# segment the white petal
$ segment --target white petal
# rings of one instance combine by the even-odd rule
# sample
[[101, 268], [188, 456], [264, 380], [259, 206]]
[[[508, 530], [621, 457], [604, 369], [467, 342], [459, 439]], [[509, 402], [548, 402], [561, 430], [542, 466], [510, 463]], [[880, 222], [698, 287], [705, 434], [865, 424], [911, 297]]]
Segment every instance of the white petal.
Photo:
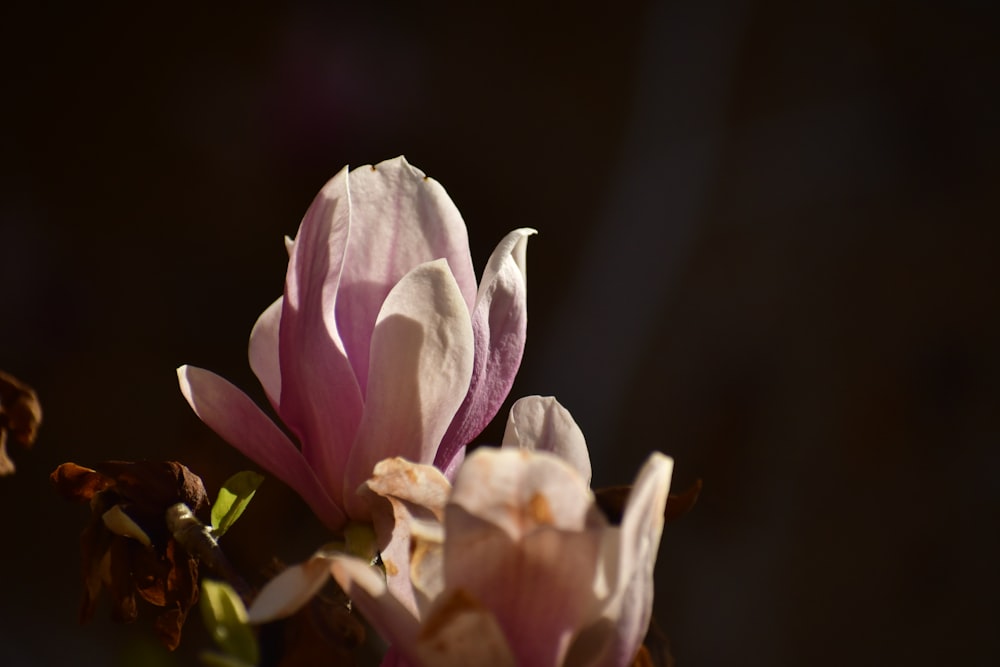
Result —
[[400, 456], [416, 463], [432, 463], [443, 435], [467, 391], [472, 370], [473, 354], [471, 322], [462, 296], [445, 260], [436, 260], [415, 268], [402, 279], [387, 297], [372, 336], [371, 365], [362, 421], [348, 462], [345, 499], [351, 517], [364, 518], [368, 510], [352, 491], [369, 478], [377, 462], [389, 457]]
[[603, 518], [595, 508], [593, 494], [576, 469], [554, 454], [523, 449], [481, 447], [469, 455], [459, 472], [449, 505], [460, 507], [473, 516], [503, 528], [515, 541], [539, 526], [549, 526], [565, 530], [581, 530], [587, 527], [603, 524]]
[[611, 642], [602, 658], [590, 664], [594, 667], [610, 667], [627, 664], [633, 658], [646, 633], [652, 613], [653, 595], [653, 573], [664, 522], [664, 511], [668, 497], [673, 465], [673, 459], [655, 451], [641, 469], [628, 499], [620, 528], [610, 533], [605, 544], [605, 575], [611, 587], [610, 596], [602, 615], [616, 628], [611, 637]]
[[263, 623], [290, 616], [303, 607], [329, 581], [331, 557], [323, 555], [316, 555], [304, 563], [288, 567], [267, 583], [261, 590], [248, 610], [249, 622], [255, 624]]
[[588, 450], [583, 433], [569, 412], [553, 397], [529, 396], [518, 400], [511, 409], [503, 439], [503, 447], [517, 447], [538, 451], [547, 451], [556, 454], [574, 466], [589, 486], [592, 474]]

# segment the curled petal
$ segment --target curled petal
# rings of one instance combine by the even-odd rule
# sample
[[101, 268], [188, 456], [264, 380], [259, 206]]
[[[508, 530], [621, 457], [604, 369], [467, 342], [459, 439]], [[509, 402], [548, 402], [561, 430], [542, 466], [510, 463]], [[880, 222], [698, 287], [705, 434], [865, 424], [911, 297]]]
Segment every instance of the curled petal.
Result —
[[276, 410], [280, 410], [281, 382], [281, 373], [279, 357], [279, 334], [283, 297], [278, 297], [259, 317], [252, 330], [248, 350], [249, 361], [251, 368], [260, 382], [271, 404]]
[[467, 312], [471, 312], [476, 294], [476, 283], [469, 250], [467, 230], [459, 212], [441, 185], [399, 157], [373, 166], [361, 166], [350, 173], [351, 231], [336, 307], [338, 327], [363, 393], [368, 386], [370, 340], [378, 315], [389, 292], [413, 267], [438, 258], [446, 259], [458, 285]]
[[526, 272], [525, 257], [528, 237], [536, 232], [531, 229], [523, 228], [512, 231], [504, 238], [492, 254], [483, 275], [472, 314], [472, 320], [475, 344], [475, 363], [468, 393], [443, 440], [435, 462], [441, 469], [447, 469], [456, 452], [478, 435], [494, 417], [509, 393], [522, 358], [525, 341], [527, 320], [526, 301]]
[[418, 615], [419, 600], [411, 583], [409, 564], [412, 556], [411, 528], [415, 521], [431, 521], [440, 524], [445, 503], [451, 487], [444, 475], [433, 466], [413, 464], [400, 458], [383, 460], [376, 465], [372, 478], [365, 485], [365, 493], [381, 497], [369, 501], [379, 550], [386, 574], [387, 585], [391, 593], [414, 614]]
[[515, 447], [537, 451], [547, 451], [555, 454], [572, 465], [589, 485], [591, 478], [591, 465], [584, 435], [570, 413], [553, 397], [530, 396], [518, 400], [511, 409], [503, 439], [503, 447]]
[[609, 533], [605, 546], [606, 574], [613, 589], [602, 616], [614, 624], [615, 631], [610, 635], [611, 641], [601, 659], [591, 663], [595, 667], [613, 667], [630, 664], [649, 626], [653, 602], [653, 572], [664, 523], [664, 512], [668, 497], [673, 465], [673, 459], [655, 451], [641, 469], [628, 500], [620, 529]]
[[441, 438], [467, 391], [473, 360], [472, 331], [468, 313], [455, 280], [443, 259], [417, 266], [401, 280], [387, 297], [372, 337], [371, 369], [363, 416], [348, 464], [345, 499], [349, 514], [358, 519], [367, 518], [368, 508], [353, 491], [369, 478], [377, 461], [396, 455], [420, 463], [432, 463]]
[[441, 472], [433, 466], [412, 463], [400, 457], [380, 461], [374, 468], [371, 479], [366, 482], [366, 486], [375, 493], [384, 497], [393, 497], [429, 510], [439, 521], [443, 520], [443, 511], [451, 490], [451, 485]]
[[81, 466], [74, 463], [64, 463], [59, 466], [50, 474], [50, 479], [60, 494], [68, 500], [76, 502], [84, 502], [89, 501], [100, 492], [113, 485], [114, 481], [106, 476], [92, 469]]
[[331, 529], [337, 530], [345, 524], [345, 515], [330, 498], [301, 454], [284, 434], [243, 392], [216, 374], [196, 367], [182, 366], [177, 370], [181, 391], [199, 418], [227, 442], [235, 447], [261, 467], [273, 474], [292, 488], [306, 501], [317, 516]]
[[307, 211], [292, 247], [281, 313], [279, 342], [281, 379], [279, 414], [303, 443], [303, 454], [333, 498], [339, 502], [342, 496], [343, 472], [362, 409], [362, 397], [339, 335], [334, 314], [349, 229], [350, 209], [346, 167], [326, 184]]
[[257, 624], [291, 616], [304, 606], [329, 580], [331, 559], [329, 555], [317, 554], [305, 562], [286, 568], [265, 585], [254, 600], [248, 612], [249, 623]]
[[[384, 639], [402, 649], [413, 646], [420, 631], [419, 620], [389, 592], [384, 579], [378, 571], [367, 563], [359, 559], [346, 556], [334, 556], [331, 561], [331, 571], [334, 577], [343, 590], [360, 609], [364, 616]], [[412, 656], [403, 656], [412, 660]]]

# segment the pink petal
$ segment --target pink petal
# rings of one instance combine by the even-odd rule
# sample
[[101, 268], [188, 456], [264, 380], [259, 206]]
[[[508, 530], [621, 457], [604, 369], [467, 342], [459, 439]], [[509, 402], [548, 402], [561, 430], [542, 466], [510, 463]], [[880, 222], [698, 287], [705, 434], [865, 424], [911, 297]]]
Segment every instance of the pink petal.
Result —
[[370, 342], [377, 316], [388, 293], [405, 274], [418, 265], [435, 259], [446, 258], [470, 313], [477, 291], [468, 243], [467, 230], [459, 212], [441, 185], [399, 157], [373, 166], [359, 167], [350, 173], [351, 233], [338, 296], [336, 314], [339, 330], [362, 391], [366, 390], [368, 381]]
[[415, 268], [400, 281], [386, 299], [372, 337], [370, 380], [361, 424], [348, 463], [345, 498], [350, 516], [359, 520], [367, 518], [369, 511], [362, 500], [353, 491], [370, 477], [376, 462], [398, 455], [415, 463], [431, 463], [444, 433], [467, 390], [473, 362], [472, 330], [468, 312], [457, 284], [444, 260], [436, 260]]
[[383, 658], [380, 664], [380, 667], [417, 667], [416, 663], [412, 663], [402, 656], [396, 646], [390, 646]]
[[[456, 450], [449, 461], [445, 456], [436, 456], [435, 465], [443, 472], [447, 479], [451, 480], [455, 478], [457, 471], [464, 461], [466, 453], [466, 449], [463, 445]], [[447, 438], [447, 433], [446, 435], [442, 442]]]
[[492, 613], [480, 605], [464, 591], [456, 590], [441, 600], [437, 610], [425, 624], [415, 648], [421, 664], [427, 667], [514, 667], [519, 664], [528, 667], [536, 663], [517, 662], [500, 627]]
[[576, 631], [594, 621], [600, 609], [594, 587], [606, 523], [594, 507], [592, 494], [572, 467], [554, 455], [521, 450], [481, 448], [471, 454], [459, 472], [445, 518], [445, 579], [448, 589], [463, 589], [494, 613], [520, 665], [560, 665]]
[[218, 375], [196, 367], [182, 366], [177, 370], [181, 391], [199, 418], [227, 442], [296, 491], [307, 503], [320, 520], [333, 530], [339, 530], [346, 521], [344, 514], [330, 498], [303, 457], [292, 443], [246, 394]]
[[475, 341], [475, 363], [469, 391], [443, 440], [435, 464], [444, 469], [458, 451], [479, 434], [495, 416], [510, 390], [521, 361], [525, 342], [527, 318], [526, 305], [526, 270], [525, 257], [528, 237], [536, 232], [531, 229], [516, 229], [504, 238], [491, 255], [480, 285], [472, 318]]
[[515, 542], [503, 529], [491, 524], [460, 516], [464, 509], [449, 507], [446, 519], [447, 538], [444, 545], [445, 579], [448, 589], [466, 591], [492, 613], [499, 623], [520, 665], [560, 665], [578, 629], [592, 622], [598, 612], [593, 586], [599, 561], [601, 534], [599, 530], [580, 532], [541, 527]]
[[342, 497], [343, 473], [362, 410], [361, 394], [337, 332], [334, 314], [338, 287], [349, 230], [349, 204], [347, 192], [347, 172], [346, 168], [327, 183], [317, 196], [305, 216], [292, 247], [281, 314], [279, 344], [280, 348], [281, 392], [279, 414], [301, 440], [303, 454], [333, 498], [339, 502]]
[[250, 366], [256, 375], [273, 407], [278, 411], [281, 392], [281, 376], [279, 356], [279, 331], [283, 298], [279, 296], [259, 317], [252, 330], [248, 350]]
[[547, 451], [555, 454], [572, 465], [589, 485], [592, 471], [588, 451], [583, 433], [569, 412], [553, 397], [529, 396], [518, 400], [511, 409], [503, 439], [503, 447], [516, 447], [538, 451]]

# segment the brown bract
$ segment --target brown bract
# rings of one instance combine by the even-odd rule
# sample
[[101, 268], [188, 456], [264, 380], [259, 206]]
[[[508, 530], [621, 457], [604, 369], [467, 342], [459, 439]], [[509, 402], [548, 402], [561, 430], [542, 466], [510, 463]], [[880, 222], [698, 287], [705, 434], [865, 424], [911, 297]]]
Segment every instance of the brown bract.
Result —
[[[625, 505], [632, 489], [632, 485], [619, 485], [621, 486], [605, 487], [594, 490], [597, 504], [611, 524], [620, 524]], [[664, 517], [667, 522], [673, 521], [684, 515], [693, 508], [699, 496], [703, 486], [703, 480], [699, 479], [684, 491], [678, 494], [669, 494], [666, 507], [664, 513]]]
[[6, 452], [6, 443], [9, 433], [20, 444], [29, 448], [34, 444], [42, 417], [42, 410], [35, 391], [30, 387], [9, 374], [0, 371], [0, 476], [12, 474], [15, 470], [15, 465]]
[[[84, 590], [80, 613], [80, 622], [86, 622], [93, 614], [102, 589], [108, 589], [111, 599], [113, 621], [132, 622], [138, 617], [136, 596], [163, 609], [154, 623], [154, 629], [163, 643], [172, 650], [178, 645], [185, 616], [198, 599], [198, 561], [182, 549], [168, 531], [165, 520], [166, 509], [177, 503], [186, 503], [198, 517], [207, 518], [209, 502], [201, 479], [178, 462], [132, 462], [112, 461], [99, 464], [94, 470], [70, 462], [60, 465], [50, 477], [58, 492], [68, 500], [91, 503], [92, 516], [81, 537], [82, 567]], [[116, 506], [149, 537], [150, 547], [109, 528], [102, 517]]]

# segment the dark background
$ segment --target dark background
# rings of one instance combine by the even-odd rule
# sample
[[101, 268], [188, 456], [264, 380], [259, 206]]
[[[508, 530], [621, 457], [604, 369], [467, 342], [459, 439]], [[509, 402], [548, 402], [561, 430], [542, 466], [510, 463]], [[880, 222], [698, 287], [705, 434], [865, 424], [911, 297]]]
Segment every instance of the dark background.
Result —
[[[198, 421], [177, 391], [174, 368], [184, 362], [211, 368], [264, 399], [246, 363], [246, 340], [256, 317], [281, 291], [286, 259], [281, 237], [294, 232], [314, 193], [342, 166], [372, 163], [401, 154], [445, 185], [467, 220], [477, 271], [505, 231], [524, 225], [540, 230], [529, 246], [529, 339], [514, 395], [555, 394], [575, 414], [591, 444], [596, 485], [626, 482], [653, 448], [676, 457], [675, 489], [703, 477], [705, 490], [695, 512], [668, 527], [658, 561], [656, 617], [680, 665], [988, 665], [1000, 651], [997, 572], [1000, 364], [997, 343], [998, 23], [991, 2], [795, 2], [788, 0], [514, 4], [493, 11], [475, 3], [300, 2], [266, 10], [162, 4], [114, 8], [7, 3], [1, 13], [0, 367], [37, 387], [46, 419], [34, 451], [12, 448], [19, 472], [0, 481], [0, 665], [180, 665], [208, 642], [195, 617], [175, 657], [155, 648], [147, 619], [128, 629], [111, 625], [104, 605], [92, 625], [78, 627], [78, 536], [88, 512], [56, 498], [46, 476], [61, 461], [178, 458], [203, 475], [210, 490], [247, 463]], [[293, 561], [327, 538], [301, 502], [278, 482], [268, 482], [226, 542], [239, 567], [253, 570], [275, 553]], [[483, 437], [499, 440], [502, 417]]]

